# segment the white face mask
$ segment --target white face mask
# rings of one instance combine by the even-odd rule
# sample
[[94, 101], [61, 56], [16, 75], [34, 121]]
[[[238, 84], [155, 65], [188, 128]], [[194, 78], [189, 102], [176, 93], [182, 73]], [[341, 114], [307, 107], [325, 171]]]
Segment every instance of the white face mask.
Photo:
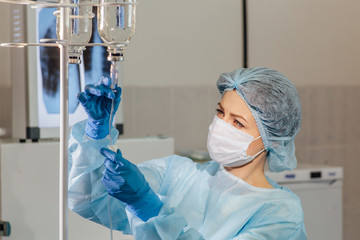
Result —
[[209, 128], [209, 132], [207, 142], [207, 146], [210, 156], [213, 160], [226, 167], [237, 167], [242, 166], [250, 162], [265, 150], [264, 148], [259, 152], [253, 156], [246, 155], [246, 152], [251, 142], [260, 138], [261, 136], [255, 138], [239, 130], [222, 120], [215, 116], [213, 121]]

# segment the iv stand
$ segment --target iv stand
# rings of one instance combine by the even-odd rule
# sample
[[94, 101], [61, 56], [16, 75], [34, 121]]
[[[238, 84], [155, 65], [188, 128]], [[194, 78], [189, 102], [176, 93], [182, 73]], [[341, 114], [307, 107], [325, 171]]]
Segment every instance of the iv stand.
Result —
[[[69, 0], [62, 0], [58, 3], [42, 2], [37, 2], [29, 0], [18, 1], [0, 0], [0, 2], [5, 3], [28, 5], [34, 8], [41, 7], [60, 7], [60, 33], [59, 39], [41, 39], [39, 43], [1, 43], [0, 47], [13, 47], [22, 48], [28, 46], [35, 46], [58, 47], [60, 54], [60, 146], [59, 187], [59, 240], [68, 240], [68, 148], [69, 116], [69, 98], [68, 94], [69, 82], [68, 74], [69, 66], [69, 50], [70, 46], [79, 46], [76, 44], [69, 43], [69, 29], [70, 25], [69, 21], [70, 13], [70, 7], [79, 6], [108, 6], [131, 5], [135, 5], [137, 2], [129, 3], [119, 3], [113, 2], [97, 4], [97, 3], [72, 4]], [[109, 43], [93, 43], [83, 44], [80, 46], [118, 46], [120, 43], [113, 42]], [[122, 61], [122, 54], [120, 59], [110, 59], [117, 70], [120, 66], [118, 61]], [[121, 46], [127, 46], [127, 42], [123, 42]]]
[[[60, 147], [60, 151], [59, 181], [59, 240], [67, 240], [68, 238], [68, 182], [68, 135], [69, 115], [68, 111], [69, 107], [68, 92], [69, 81], [68, 76], [69, 65], [68, 61], [69, 57], [69, 36], [69, 23], [70, 7], [72, 6], [68, 0], [61, 0], [59, 5], [60, 9], [60, 34], [59, 39], [43, 39], [38, 43], [1, 43], [0, 47], [13, 47], [22, 48], [28, 46], [35, 46], [58, 47], [60, 54]], [[37, 3], [26, 1], [12, 2], [15, 4], [29, 4], [36, 8]], [[52, 7], [52, 4], [44, 3], [42, 7]], [[103, 46], [103, 44], [90, 44], [93, 46]], [[0, 2], [4, 2], [9, 3], [9, 1], [4, 0], [0, 0]], [[50, 43], [54, 41], [56, 43]], [[39, 6], [41, 6], [40, 2]]]
[[[60, 55], [60, 152], [59, 195], [59, 240], [68, 240], [68, 214], [67, 210], [68, 206], [68, 168], [68, 125], [69, 121], [68, 104], [69, 103], [68, 96], [68, 80], [69, 82], [68, 75], [69, 64], [68, 61], [68, 51], [69, 14], [70, 9], [67, 7], [62, 7], [60, 10], [60, 38], [63, 42], [59, 45]], [[60, 3], [65, 4], [69, 3], [68, 0], [61, 0]]]

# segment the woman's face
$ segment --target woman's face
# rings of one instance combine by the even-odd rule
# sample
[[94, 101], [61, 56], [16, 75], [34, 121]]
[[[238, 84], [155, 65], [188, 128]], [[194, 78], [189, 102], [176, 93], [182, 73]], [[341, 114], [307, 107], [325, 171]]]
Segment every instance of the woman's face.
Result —
[[[260, 135], [257, 125], [253, 116], [251, 112], [242, 98], [237, 94], [235, 90], [231, 91], [227, 91], [223, 96], [222, 100], [218, 104], [218, 108], [216, 109], [217, 113], [217, 117], [230, 124], [239, 130], [244, 132], [256, 138]], [[255, 140], [250, 144], [246, 154], [253, 156], [264, 148], [263, 146], [263, 142], [261, 138]]]

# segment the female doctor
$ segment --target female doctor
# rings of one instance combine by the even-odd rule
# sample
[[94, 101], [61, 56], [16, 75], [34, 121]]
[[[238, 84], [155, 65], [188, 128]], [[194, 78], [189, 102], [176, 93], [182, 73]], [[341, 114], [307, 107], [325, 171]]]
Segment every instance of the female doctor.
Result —
[[[135, 239], [246, 239], [283, 240], [296, 239], [307, 239], [304, 225], [302, 208], [299, 198], [289, 190], [280, 186], [264, 174], [266, 160], [270, 171], [277, 172], [296, 168], [294, 139], [300, 128], [301, 118], [301, 110], [298, 95], [294, 86], [286, 77], [275, 70], [264, 68], [251, 68], [222, 74], [217, 83], [222, 99], [218, 104], [215, 117], [209, 128], [207, 144], [212, 161], [200, 164], [176, 155], [149, 161], [136, 165], [125, 159], [119, 149], [115, 153], [107, 148], [109, 144], [109, 120], [113, 101], [115, 112], [120, 102], [121, 88], [115, 93], [109, 88], [109, 80], [101, 79], [99, 83], [87, 87], [78, 97], [88, 115], [88, 120], [78, 123], [72, 128], [69, 145], [69, 208], [83, 217], [108, 227], [134, 235]], [[115, 143], [118, 134], [113, 127], [110, 135]]]

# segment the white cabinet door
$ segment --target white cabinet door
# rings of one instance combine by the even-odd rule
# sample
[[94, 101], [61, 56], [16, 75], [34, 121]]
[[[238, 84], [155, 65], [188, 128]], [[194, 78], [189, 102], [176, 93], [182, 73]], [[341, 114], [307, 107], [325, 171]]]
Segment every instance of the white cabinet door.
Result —
[[[31, 240], [41, 240], [58, 239], [59, 195], [59, 146], [58, 142], [46, 142], [44, 143], [12, 143], [0, 144], [1, 168], [1, 220], [9, 221], [11, 225], [11, 235], [5, 239], [14, 240], [24, 239]], [[174, 153], [174, 144], [173, 139], [146, 138], [144, 139], [122, 139], [117, 142], [128, 159], [136, 163], [149, 159], [170, 155]], [[100, 225], [84, 219], [69, 210], [69, 240], [87, 239], [91, 240], [106, 239], [110, 239], [110, 233], [108, 229]], [[114, 230], [114, 239], [133, 239], [132, 236], [126, 236]]]

